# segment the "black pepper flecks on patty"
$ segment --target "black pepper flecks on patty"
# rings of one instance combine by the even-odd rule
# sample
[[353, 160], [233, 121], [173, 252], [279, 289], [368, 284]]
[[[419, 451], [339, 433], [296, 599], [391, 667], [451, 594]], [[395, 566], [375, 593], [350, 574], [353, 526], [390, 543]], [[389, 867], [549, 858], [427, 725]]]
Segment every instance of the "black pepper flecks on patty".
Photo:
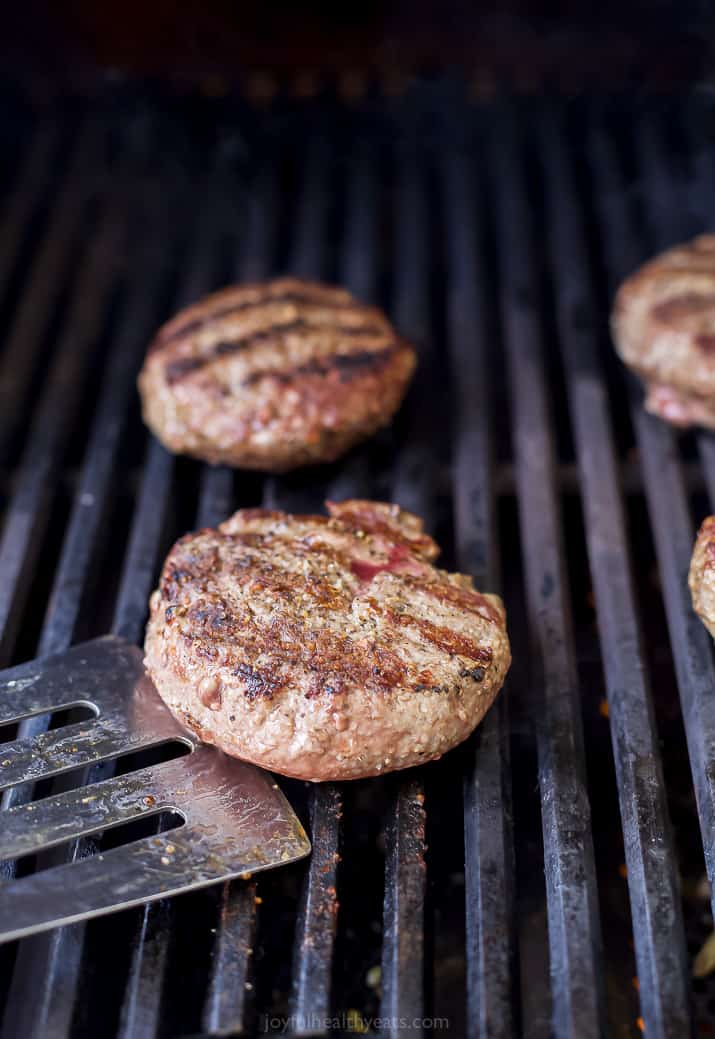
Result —
[[153, 594], [145, 646], [147, 668], [172, 712], [199, 736], [232, 754], [285, 774], [312, 780], [356, 778], [417, 764], [437, 757], [466, 738], [481, 720], [502, 685], [511, 660], [503, 606], [498, 597], [476, 592], [470, 578], [435, 568], [432, 561], [439, 551], [417, 518], [393, 505], [363, 501], [328, 503], [329, 516], [298, 516], [262, 509], [241, 510], [219, 527], [180, 538], [167, 558], [158, 590]]

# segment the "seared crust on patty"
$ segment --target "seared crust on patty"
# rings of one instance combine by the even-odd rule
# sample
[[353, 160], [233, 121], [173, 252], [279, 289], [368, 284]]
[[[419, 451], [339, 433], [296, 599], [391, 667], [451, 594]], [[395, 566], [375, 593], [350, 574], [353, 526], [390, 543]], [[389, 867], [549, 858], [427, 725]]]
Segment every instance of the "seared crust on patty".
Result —
[[715, 638], [715, 516], [710, 516], [703, 521], [696, 539], [689, 572], [689, 585], [694, 609], [701, 619], [711, 635]]
[[200, 737], [228, 753], [281, 773], [313, 781], [358, 778], [415, 765], [436, 758], [466, 738], [482, 719], [502, 685], [511, 660], [501, 599], [475, 591], [470, 577], [439, 570], [429, 562], [439, 551], [417, 518], [392, 505], [363, 501], [328, 503], [329, 516], [301, 516], [261, 509], [241, 510], [220, 526], [182, 537], [171, 550], [151, 602], [145, 646], [147, 668], [165, 702], [180, 721]]
[[139, 380], [145, 422], [170, 450], [241, 468], [282, 471], [306, 464], [331, 461], [388, 423], [399, 406], [416, 365], [416, 351], [399, 337], [380, 310], [357, 302], [346, 290], [285, 277], [268, 283], [231, 287], [211, 295], [184, 310], [161, 329], [150, 346]]
[[715, 235], [705, 234], [661, 254], [638, 270], [623, 283], [617, 295], [612, 316], [613, 336], [620, 355], [644, 380], [647, 389], [646, 408], [677, 426], [700, 425], [715, 428]]

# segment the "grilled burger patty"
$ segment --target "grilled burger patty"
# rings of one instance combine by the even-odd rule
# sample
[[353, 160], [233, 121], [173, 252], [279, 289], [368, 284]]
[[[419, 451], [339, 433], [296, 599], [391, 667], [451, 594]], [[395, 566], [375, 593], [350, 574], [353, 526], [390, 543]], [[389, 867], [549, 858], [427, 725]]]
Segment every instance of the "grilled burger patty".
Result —
[[699, 530], [694, 549], [689, 572], [689, 584], [694, 608], [711, 635], [715, 638], [715, 516], [710, 516], [704, 520]]
[[398, 337], [381, 311], [356, 301], [346, 290], [286, 277], [262, 284], [226, 288], [183, 310], [159, 331], [150, 347], [139, 380], [144, 419], [160, 440], [172, 451], [242, 468], [284, 471], [306, 464], [332, 461], [389, 422], [401, 402], [417, 362], [414, 349]]
[[614, 341], [623, 360], [638, 373], [645, 382], [647, 391], [646, 408], [677, 426], [697, 425], [715, 428], [715, 235], [708, 234], [671, 249], [653, 259], [625, 281], [617, 294], [612, 319]]
[[152, 594], [145, 646], [147, 668], [165, 702], [186, 728], [228, 753], [284, 774], [314, 781], [357, 778], [403, 768], [434, 759], [466, 738], [482, 719], [502, 685], [511, 660], [501, 599], [475, 591], [470, 577], [437, 569], [431, 562], [440, 551], [417, 518], [394, 505], [354, 500], [327, 506], [331, 517], [294, 515], [262, 509], [240, 510], [217, 529], [206, 529], [179, 539], [166, 560], [158, 590]]

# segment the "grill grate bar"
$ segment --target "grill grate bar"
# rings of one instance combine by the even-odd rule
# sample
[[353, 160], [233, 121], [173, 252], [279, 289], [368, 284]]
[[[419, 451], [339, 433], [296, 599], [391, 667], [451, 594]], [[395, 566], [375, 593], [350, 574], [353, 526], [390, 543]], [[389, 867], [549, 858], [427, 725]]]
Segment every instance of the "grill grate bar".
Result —
[[[709, 636], [693, 609], [686, 580], [694, 539], [694, 534], [674, 432], [662, 422], [644, 411], [641, 398], [634, 388], [631, 397], [632, 415], [644, 471], [646, 495], [664, 592], [664, 600], [675, 666], [708, 875], [712, 887], [715, 880], [715, 773], [713, 769], [713, 748], [715, 744], [715, 701], [711, 693], [715, 685], [715, 670]], [[633, 228], [632, 215], [628, 208], [620, 171], [610, 142], [601, 134], [594, 149], [594, 167], [598, 175], [597, 199], [601, 204], [603, 242], [613, 280], [612, 290], [622, 277], [634, 268], [645, 252]]]
[[603, 1007], [600, 926], [576, 670], [569, 620], [569, 607], [555, 472], [555, 448], [545, 383], [539, 315], [537, 308], [538, 286], [530, 252], [530, 218], [512, 114], [506, 112], [502, 131], [492, 142], [492, 179], [495, 187], [501, 312], [512, 396], [512, 421], [517, 471], [521, 537], [525, 560], [526, 602], [538, 671], [533, 708], [536, 727], [542, 812], [553, 1005], [553, 1027], [555, 1036], [601, 1036]]
[[[371, 137], [366, 137], [359, 145], [350, 166], [351, 172], [346, 189], [346, 210], [340, 282], [354, 294], [357, 299], [378, 304], [379, 258], [378, 224], [379, 200], [377, 172], [371, 159]], [[365, 445], [352, 451], [340, 464], [340, 469], [331, 482], [329, 493], [330, 499], [338, 501], [354, 497], [371, 497], [370, 445]]]
[[169, 507], [169, 497], [174, 465], [173, 457], [152, 437], [148, 442], [141, 480], [112, 623], [112, 633], [136, 643], [141, 642], [148, 598], [154, 578]]
[[657, 250], [665, 249], [696, 233], [699, 229], [690, 208], [695, 200], [694, 195], [689, 192], [687, 209], [680, 205], [672, 205], [675, 188], [661, 122], [651, 111], [640, 122], [636, 139], [637, 149], [643, 171], [641, 197], [645, 205], [645, 214], [649, 237]]
[[[396, 462], [392, 491], [392, 499], [424, 519], [427, 530], [434, 529], [434, 503], [432, 499], [433, 456], [427, 430], [436, 428], [428, 419], [432, 413], [430, 375], [432, 365], [428, 275], [428, 211], [419, 160], [411, 141], [403, 144], [398, 156], [395, 243], [395, 287], [393, 305], [395, 323], [403, 335], [416, 346], [420, 364], [405, 405], [404, 419], [408, 431]], [[399, 1020], [422, 1021], [424, 1012], [424, 907], [426, 888], [425, 834], [426, 830], [425, 791], [423, 778], [398, 776], [394, 804], [387, 817], [383, 934], [381, 1015], [389, 1020], [384, 1035], [391, 1037], [399, 1035]], [[412, 1026], [414, 1035], [424, 1034], [422, 1024]]]
[[[462, 155], [451, 159], [443, 171], [448, 247], [448, 336], [452, 359], [455, 438], [453, 488], [457, 569], [473, 576], [477, 587], [494, 591], [498, 585], [495, 501], [490, 426], [490, 367], [484, 323], [485, 303], [481, 289], [486, 280], [478, 244], [481, 230], [472, 181], [473, 172]], [[510, 781], [508, 773], [508, 708], [505, 690], [480, 726], [466, 771], [464, 789], [465, 885], [468, 1036], [508, 1037], [513, 1034], [512, 979], [515, 975], [513, 903], [514, 866]]]
[[715, 509], [715, 439], [710, 435], [704, 435], [700, 434], [698, 437], [698, 446], [706, 481], [707, 491], [711, 506], [711, 509]]
[[323, 1032], [322, 1022], [330, 1016], [330, 1002], [333, 950], [337, 926], [338, 903], [336, 894], [338, 853], [342, 807], [342, 795], [338, 786], [329, 783], [318, 785], [312, 793], [310, 834], [313, 848], [310, 864], [302, 890], [297, 916], [291, 1002], [291, 1017], [292, 1033], [296, 1035], [316, 1034], [316, 1025]]
[[34, 261], [4, 344], [0, 385], [0, 413], [3, 417], [0, 433], [0, 457], [6, 461], [14, 437], [27, 405], [27, 393], [32, 375], [40, 360], [42, 346], [63, 289], [67, 283], [67, 276], [89, 205], [96, 199], [101, 179], [102, 149], [106, 138], [96, 122], [89, 120], [82, 125], [59, 196], [55, 201], [50, 222]]
[[434, 527], [434, 494], [435, 473], [433, 426], [428, 419], [435, 414], [434, 399], [432, 331], [430, 326], [429, 245], [427, 237], [429, 224], [423, 164], [410, 145], [403, 145], [403, 153], [398, 158], [399, 165], [397, 186], [395, 241], [395, 283], [393, 308], [395, 325], [417, 350], [419, 363], [412, 386], [404, 405], [404, 413], [399, 419], [405, 430], [393, 475], [392, 499], [424, 519], [426, 530]]
[[[426, 888], [425, 840], [426, 822], [423, 781], [417, 778], [399, 781], [393, 810], [388, 814], [385, 830], [386, 847], [382, 969], [382, 985], [381, 1016], [389, 1021], [384, 1033], [391, 1037], [399, 1034], [399, 1019], [420, 1022], [423, 1018], [424, 921], [424, 904]], [[417, 1024], [410, 1029], [416, 1035], [423, 1035], [423, 1025]]]
[[365, 140], [358, 148], [350, 165], [352, 171], [347, 188], [347, 211], [345, 236], [348, 243], [342, 265], [341, 280], [358, 299], [373, 300], [377, 297], [379, 259], [378, 222], [376, 218], [379, 204], [375, 169], [371, 157], [371, 148]]
[[294, 214], [295, 230], [290, 259], [290, 269], [292, 273], [302, 277], [319, 279], [324, 276], [328, 230], [328, 200], [330, 195], [326, 175], [331, 163], [330, 153], [327, 138], [312, 135], [307, 148], [298, 203]]
[[205, 466], [202, 471], [196, 526], [199, 528], [216, 526], [228, 517], [232, 511], [234, 487], [233, 471], [226, 467], [215, 467]]
[[139, 912], [138, 930], [133, 939], [133, 952], [120, 1013], [119, 1026], [117, 1032], [118, 1039], [136, 1039], [158, 1035], [161, 1022], [161, 1005], [162, 983], [166, 973], [172, 917], [171, 904], [168, 900], [149, 904]]
[[257, 922], [256, 882], [231, 881], [221, 887], [219, 915], [205, 1002], [202, 1015], [202, 1028], [212, 1034], [225, 1035], [244, 1031], [248, 1005], [248, 989]]
[[547, 206], [561, 352], [567, 379], [571, 417], [582, 481], [588, 551], [594, 585], [609, 705], [609, 718], [619, 794], [642, 1012], [648, 1036], [687, 1035], [691, 1030], [684, 932], [673, 845], [651, 694], [645, 669], [627, 539], [625, 515], [620, 491], [607, 394], [598, 356], [596, 304], [589, 282], [583, 226], [572, 173], [563, 147], [563, 128], [554, 119], [543, 124], [540, 153], [546, 161]]
[[34, 131], [25, 157], [16, 178], [16, 185], [3, 209], [0, 224], [2, 231], [0, 235], [0, 285], [5, 289], [11, 279], [11, 274], [23, 245], [23, 239], [34, 212], [47, 187], [59, 141], [59, 129], [57, 125], [43, 125]]

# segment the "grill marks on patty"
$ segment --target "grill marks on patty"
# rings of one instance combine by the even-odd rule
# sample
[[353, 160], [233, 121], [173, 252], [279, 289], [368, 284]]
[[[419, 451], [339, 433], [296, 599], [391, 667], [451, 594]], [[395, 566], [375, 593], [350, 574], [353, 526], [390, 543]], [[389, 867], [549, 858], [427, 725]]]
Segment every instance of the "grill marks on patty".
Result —
[[481, 663], [489, 663], [492, 658], [491, 648], [478, 646], [473, 640], [460, 634], [454, 630], [398, 609], [394, 609], [371, 598], [367, 600], [370, 608], [389, 621], [393, 628], [415, 628], [420, 635], [434, 646], [451, 656], [460, 655]]
[[[326, 517], [291, 517], [278, 512], [247, 510], [227, 522], [225, 531], [204, 531], [178, 542], [166, 563], [160, 588], [163, 600], [170, 603], [165, 613], [166, 626], [178, 628], [179, 635], [241, 680], [248, 699], [270, 699], [301, 675], [307, 680], [306, 697], [335, 696], [355, 687], [383, 695], [400, 686], [419, 692], [446, 690], [445, 665], [455, 684], [476, 669], [481, 674], [492, 662], [492, 649], [475, 638], [470, 619], [503, 625], [502, 615], [477, 591], [452, 583], [447, 574], [428, 564], [388, 517], [375, 514], [371, 520], [381, 533], [372, 537]], [[430, 667], [435, 649], [438, 653], [437, 676]], [[367, 578], [359, 566], [371, 569]], [[358, 502], [352, 516], [361, 513]]]
[[311, 303], [336, 309], [354, 309], [354, 301], [344, 290], [291, 279], [279, 279], [262, 285], [231, 288], [215, 293], [206, 301], [187, 308], [184, 314], [165, 325], [154, 340], [153, 349], [159, 349], [204, 328], [211, 322], [243, 314], [266, 305], [307, 304]]
[[397, 549], [409, 551], [416, 562], [433, 560], [439, 553], [439, 548], [432, 538], [423, 532], [421, 523], [416, 523], [396, 506], [355, 499], [345, 503], [326, 502], [329, 516], [319, 514], [296, 516], [277, 510], [254, 508], [241, 510], [221, 525], [221, 532], [248, 539], [252, 537], [262, 539], [246, 543], [258, 544], [267, 543], [266, 539], [282, 537], [294, 542], [298, 540], [317, 548], [327, 547], [329, 538], [331, 551], [343, 546], [346, 553], [341, 561], [347, 568], [352, 560], [356, 545], [368, 534], [371, 538], [370, 545], [382, 545], [386, 554]]
[[[282, 322], [277, 322], [230, 339], [222, 339], [200, 354], [169, 361], [166, 366], [167, 382], [173, 384], [221, 359], [244, 352], [252, 351], [251, 362], [258, 363], [262, 358], [262, 353], [255, 348], [262, 346], [270, 347], [272, 352], [277, 347], [284, 346], [286, 336], [299, 332], [308, 333], [314, 336], [322, 333], [330, 342], [347, 337], [364, 336], [372, 341], [382, 339], [382, 347], [371, 351], [361, 350], [361, 356], [395, 353], [399, 344], [394, 336], [387, 337], [378, 325], [328, 325], [324, 322], [316, 323], [300, 318]], [[335, 366], [350, 364], [351, 353], [338, 353], [322, 358], [326, 371], [330, 370], [330, 361]], [[246, 376], [243, 381], [243, 385], [251, 385], [255, 373], [260, 377], [266, 374], [282, 375], [282, 369], [269, 368]], [[310, 364], [317, 365], [318, 360], [306, 363], [303, 370], [313, 373], [320, 368], [310, 368]], [[301, 372], [300, 367], [296, 367], [293, 374]]]
[[654, 321], [662, 325], [671, 332], [689, 335], [697, 351], [705, 357], [715, 352], [715, 268], [711, 273], [712, 285], [709, 291], [697, 292], [691, 291], [669, 297], [654, 304], [651, 309], [651, 315]]
[[348, 382], [358, 374], [371, 370], [376, 372], [388, 364], [399, 349], [399, 345], [395, 343], [380, 349], [344, 354], [333, 354], [321, 359], [313, 359], [306, 363], [290, 368], [282, 369], [270, 368], [253, 372], [242, 381], [242, 385], [247, 386], [254, 385], [264, 379], [271, 378], [281, 383], [288, 384], [304, 376], [336, 374], [341, 382]]
[[477, 613], [491, 623], [497, 624], [502, 623], [502, 615], [489, 601], [486, 597], [474, 589], [461, 587], [448, 582], [421, 584], [414, 576], [403, 574], [402, 579], [407, 586], [417, 591], [419, 590], [429, 595], [433, 595], [439, 601], [450, 604], [466, 613]]
[[667, 299], [657, 302], [652, 308], [652, 314], [656, 319], [667, 323], [697, 318], [703, 315], [715, 315], [715, 291], [700, 293], [690, 291], [675, 295], [671, 295]]
[[[181, 320], [173, 322], [160, 331], [150, 349], [152, 353], [168, 352], [164, 375], [170, 386], [224, 359], [242, 355], [248, 370], [242, 384], [249, 387], [269, 375], [286, 383], [304, 375], [327, 375], [337, 372], [344, 380], [359, 370], [375, 369], [383, 365], [401, 348], [406, 348], [396, 337], [389, 324], [376, 309], [358, 304], [342, 290], [292, 280], [216, 293]], [[293, 356], [298, 339], [311, 340], [309, 356], [296, 363]], [[276, 352], [284, 355], [285, 365], [276, 365]]]

